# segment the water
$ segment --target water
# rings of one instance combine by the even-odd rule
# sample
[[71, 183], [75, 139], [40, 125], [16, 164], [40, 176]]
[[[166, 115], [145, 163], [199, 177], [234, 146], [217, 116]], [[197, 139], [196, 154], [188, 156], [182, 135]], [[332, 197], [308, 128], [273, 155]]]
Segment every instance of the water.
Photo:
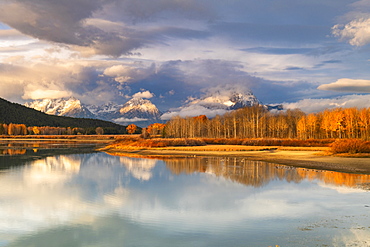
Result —
[[0, 178], [0, 246], [92, 246], [230, 246], [364, 246], [370, 246], [370, 197], [368, 191], [370, 176], [321, 171], [281, 166], [269, 163], [250, 161], [239, 158], [195, 158], [159, 160], [112, 156], [104, 153], [89, 153], [87, 145], [77, 149], [66, 145], [44, 147], [35, 151], [34, 145], [22, 146], [26, 154], [4, 151], [8, 146], [2, 147]]

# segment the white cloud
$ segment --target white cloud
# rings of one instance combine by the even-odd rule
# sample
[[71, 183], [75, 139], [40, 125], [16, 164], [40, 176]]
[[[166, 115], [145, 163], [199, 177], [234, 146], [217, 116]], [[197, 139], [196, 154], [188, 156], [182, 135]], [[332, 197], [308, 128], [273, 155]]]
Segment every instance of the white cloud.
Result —
[[138, 65], [142, 66], [137, 68], [138, 64], [133, 64], [125, 65], [120, 64], [118, 65], [114, 65], [105, 69], [103, 73], [105, 75], [111, 77], [113, 77], [115, 81], [123, 84], [124, 83], [130, 83], [147, 77], [155, 72], [155, 65], [153, 62], [150, 66], [146, 67], [145, 67], [140, 64]]
[[348, 41], [351, 45], [356, 46], [363, 46], [370, 43], [370, 18], [362, 18], [360, 19], [354, 20], [345, 25], [335, 25], [332, 29], [334, 36], [338, 37], [342, 40], [344, 40]]
[[25, 99], [30, 99], [34, 100], [39, 99], [55, 99], [67, 97], [71, 96], [73, 94], [70, 92], [58, 90], [49, 90], [37, 89], [33, 91], [26, 91], [23, 97]]
[[163, 120], [168, 120], [176, 116], [185, 117], [192, 117], [201, 115], [205, 115], [210, 118], [212, 118], [216, 116], [217, 115], [222, 115], [226, 113], [228, 111], [225, 109], [210, 109], [200, 105], [196, 104], [185, 107], [181, 108], [176, 111], [165, 113], [161, 116], [162, 121]]
[[154, 95], [154, 94], [147, 90], [147, 91], [140, 92], [136, 93], [131, 97], [135, 98], [145, 98], [149, 99], [155, 96]]
[[136, 118], [119, 118], [112, 120], [115, 122], [120, 123], [124, 123], [137, 122], [148, 121], [148, 119], [135, 117]]
[[344, 78], [340, 79], [335, 82], [328, 84], [324, 84], [319, 86], [318, 89], [323, 90], [327, 90], [343, 92], [362, 93], [370, 93], [370, 80], [354, 79], [353, 79]]
[[355, 107], [370, 107], [370, 99], [369, 95], [346, 95], [348, 96], [343, 96], [331, 99], [305, 99], [292, 103], [283, 103], [284, 109], [294, 109], [298, 108], [307, 113], [317, 112], [338, 107], [346, 108]]

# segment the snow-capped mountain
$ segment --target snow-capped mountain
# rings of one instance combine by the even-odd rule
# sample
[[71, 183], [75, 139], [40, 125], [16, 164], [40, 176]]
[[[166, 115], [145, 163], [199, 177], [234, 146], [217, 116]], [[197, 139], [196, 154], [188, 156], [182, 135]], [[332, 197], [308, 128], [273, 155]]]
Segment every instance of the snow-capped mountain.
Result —
[[125, 103], [119, 110], [120, 115], [120, 119], [116, 119], [116, 121], [122, 121], [132, 119], [139, 119], [143, 121], [157, 120], [160, 118], [161, 114], [157, 108], [151, 101], [147, 99], [137, 98], [132, 98], [132, 99]]
[[258, 100], [251, 91], [245, 93], [231, 92], [226, 93], [224, 92], [217, 91], [209, 95], [208, 95], [200, 99], [197, 99], [190, 102], [189, 105], [193, 105], [195, 104], [200, 105], [209, 109], [218, 109], [233, 110], [238, 109], [244, 107], [260, 104]]
[[92, 105], [84, 105], [78, 99], [71, 97], [72, 98], [50, 99], [37, 100], [25, 104], [25, 106], [44, 112], [51, 115], [85, 118], [95, 118], [115, 122], [122, 124], [129, 124], [133, 123], [145, 127], [149, 124], [160, 121], [161, 114], [155, 105], [150, 100], [139, 98], [134, 98], [130, 100], [123, 105], [121, 105], [110, 102], [100, 106]]
[[51, 115], [66, 116], [72, 117], [87, 118], [95, 118], [95, 115], [88, 110], [79, 100], [73, 97], [68, 98], [54, 99], [49, 99], [37, 100], [25, 104], [26, 107], [32, 108]]
[[226, 113], [231, 110], [235, 110], [241, 108], [261, 104], [251, 91], [247, 90], [241, 90], [237, 91], [233, 90], [214, 90], [203, 97], [198, 99], [192, 98], [188, 100], [186, 104], [180, 108], [174, 109], [163, 114], [161, 117], [162, 120], [168, 120], [175, 116], [186, 117], [192, 117], [201, 115], [205, 115], [210, 118], [214, 117], [217, 115], [222, 115]]
[[100, 119], [107, 120], [111, 121], [112, 119], [119, 118], [120, 116], [119, 110], [121, 109], [123, 105], [116, 104], [112, 102], [110, 102], [103, 105], [98, 106], [94, 105], [86, 105], [86, 106], [89, 110], [91, 112], [95, 115], [95, 117]]
[[206, 115], [211, 118], [217, 115], [221, 115], [229, 111], [241, 108], [261, 104], [251, 91], [245, 90], [214, 90], [201, 98], [188, 100], [184, 106], [169, 112], [162, 114], [154, 104], [149, 100], [138, 97], [134, 97], [123, 105], [117, 104], [110, 102], [100, 106], [92, 105], [84, 105], [77, 98], [51, 99], [38, 100], [25, 104], [26, 106], [49, 114], [63, 116], [90, 118], [95, 118], [114, 122], [125, 125], [133, 123], [141, 127], [145, 127], [152, 123], [159, 122], [163, 120], [168, 120], [175, 116], [179, 115], [183, 117], [191, 116]]

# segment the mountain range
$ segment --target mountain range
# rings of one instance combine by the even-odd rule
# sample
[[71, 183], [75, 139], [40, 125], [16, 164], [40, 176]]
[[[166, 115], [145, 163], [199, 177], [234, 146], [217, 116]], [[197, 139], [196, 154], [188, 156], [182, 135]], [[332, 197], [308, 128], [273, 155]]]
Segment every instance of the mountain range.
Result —
[[[128, 124], [133, 123], [141, 127], [145, 127], [151, 123], [160, 122], [164, 122], [161, 118], [162, 114], [154, 104], [148, 99], [134, 97], [122, 105], [111, 102], [99, 106], [93, 105], [85, 105], [79, 100], [73, 97], [68, 98], [58, 99], [49, 99], [37, 100], [25, 104], [25, 106], [53, 115], [86, 118], [95, 118], [127, 125]], [[256, 97], [250, 91], [242, 93], [234, 92], [227, 93], [219, 91], [216, 91], [201, 98], [188, 100], [183, 106], [177, 109], [177, 112], [188, 107], [197, 106], [210, 110], [217, 110], [221, 109], [227, 111], [249, 106], [252, 106], [260, 103]]]
[[76, 118], [69, 117], [65, 116], [59, 116], [46, 114], [37, 110], [29, 108], [19, 104], [10, 102], [1, 98], [0, 99], [0, 123], [11, 124], [9, 123], [18, 124], [24, 124], [28, 126], [40, 126], [63, 127], [76, 127], [81, 128], [94, 129], [98, 127], [102, 127], [106, 133], [113, 133], [117, 134], [126, 132], [126, 126], [121, 125], [107, 121], [102, 120], [98, 119]]

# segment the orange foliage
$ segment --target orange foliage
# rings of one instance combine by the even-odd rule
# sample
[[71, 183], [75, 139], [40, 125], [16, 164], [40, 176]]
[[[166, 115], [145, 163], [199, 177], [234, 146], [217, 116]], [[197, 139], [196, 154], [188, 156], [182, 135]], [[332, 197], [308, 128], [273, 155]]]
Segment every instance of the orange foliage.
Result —
[[134, 124], [130, 124], [126, 129], [129, 134], [131, 134], [135, 133], [136, 129], [137, 131], [137, 126]]
[[163, 131], [166, 125], [164, 124], [158, 123], [154, 123], [150, 125], [147, 128], [147, 132], [151, 135], [162, 135], [163, 133]]
[[269, 138], [251, 139], [237, 139], [233, 138], [229, 139], [225, 138], [203, 138], [204, 142], [208, 144], [231, 145], [236, 145], [259, 146], [282, 146], [305, 147], [325, 147], [329, 145], [335, 141], [332, 139], [310, 139], [306, 140], [292, 139], [279, 139], [273, 138], [267, 139]]
[[119, 139], [107, 147], [116, 148], [124, 148], [125, 146], [132, 147], [157, 147], [178, 146], [199, 146], [206, 145], [206, 144], [203, 140], [199, 139], [185, 138], [172, 138], [174, 139], [160, 138], [147, 139], [139, 138], [127, 138]]
[[334, 154], [341, 153], [348, 153], [352, 154], [357, 153], [370, 153], [370, 142], [365, 141], [357, 139], [341, 139], [343, 140], [338, 140], [334, 142], [331, 146], [331, 150]]

